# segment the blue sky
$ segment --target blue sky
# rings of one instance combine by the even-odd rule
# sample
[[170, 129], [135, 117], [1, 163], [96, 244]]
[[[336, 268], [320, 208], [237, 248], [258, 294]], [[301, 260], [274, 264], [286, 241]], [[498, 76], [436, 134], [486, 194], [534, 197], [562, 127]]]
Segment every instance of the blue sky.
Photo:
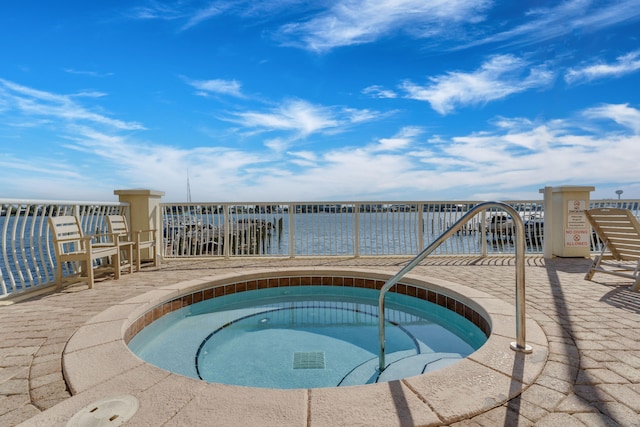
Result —
[[538, 190], [546, 185], [595, 185], [594, 198], [616, 198], [615, 190], [624, 189], [623, 198], [640, 198], [640, 1], [351, 0], [347, 1], [136, 0], [104, 1], [69, 0], [64, 2], [21, 0], [0, 4], [0, 197], [79, 200], [114, 200], [113, 189], [148, 188], [166, 192], [166, 201], [186, 201], [188, 178], [193, 201], [439, 200], [496, 200], [540, 198]]

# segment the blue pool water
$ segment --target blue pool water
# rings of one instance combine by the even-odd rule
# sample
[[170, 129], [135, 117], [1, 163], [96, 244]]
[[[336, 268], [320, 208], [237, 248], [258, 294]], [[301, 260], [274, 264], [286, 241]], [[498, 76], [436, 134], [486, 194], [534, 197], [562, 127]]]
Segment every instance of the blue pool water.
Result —
[[423, 300], [389, 292], [386, 304], [386, 361], [388, 366], [381, 374], [378, 369], [378, 291], [360, 288], [321, 286], [297, 286], [256, 290], [210, 299], [170, 313], [145, 328], [129, 342], [130, 349], [145, 361], [167, 370], [210, 382], [270, 388], [311, 388], [366, 384], [403, 378], [448, 366], [473, 352], [486, 341], [486, 336], [473, 323], [449, 310]]

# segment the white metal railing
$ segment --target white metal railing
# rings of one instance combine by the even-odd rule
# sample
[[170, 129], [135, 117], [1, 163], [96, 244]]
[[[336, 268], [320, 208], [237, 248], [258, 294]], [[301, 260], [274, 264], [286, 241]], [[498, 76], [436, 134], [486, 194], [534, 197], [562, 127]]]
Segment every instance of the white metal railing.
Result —
[[[414, 255], [432, 242], [479, 201], [454, 202], [295, 202], [269, 203], [207, 203], [163, 204], [164, 257], [223, 256], [277, 256], [284, 257], [307, 256], [371, 256]], [[513, 221], [510, 215], [498, 209], [490, 209], [467, 224], [437, 249], [435, 254], [480, 255], [513, 253]], [[540, 200], [509, 202], [519, 213], [525, 224], [528, 253], [542, 253], [542, 231], [543, 205]]]
[[[350, 202], [203, 203], [162, 204], [164, 233], [163, 256], [168, 257], [249, 256], [280, 257], [313, 256], [401, 256], [414, 255], [429, 245], [479, 201], [387, 202]], [[435, 255], [489, 255], [514, 253], [514, 220], [510, 214], [498, 208], [491, 208], [474, 218], [435, 250]], [[506, 201], [523, 220], [527, 254], [543, 254], [543, 233], [544, 205], [542, 200]], [[630, 209], [640, 218], [640, 200], [593, 200], [590, 207], [612, 206]], [[599, 243], [592, 235], [592, 249], [597, 252]]]
[[[0, 298], [34, 290], [50, 284], [55, 280], [55, 256], [50, 234], [48, 220], [49, 216], [75, 215], [80, 217], [83, 230], [87, 235], [107, 232], [107, 227], [105, 219], [106, 214], [124, 214], [128, 204], [98, 202], [0, 199]], [[67, 262], [63, 274], [67, 275], [74, 274], [77, 265]]]
[[[162, 256], [167, 257], [232, 257], [252, 256], [275, 257], [319, 256], [413, 256], [428, 246], [475, 205], [478, 201], [382, 202], [347, 202], [200, 203], [162, 203], [163, 239]], [[127, 204], [83, 201], [63, 201], [0, 199], [0, 297], [27, 291], [53, 283], [55, 259], [49, 235], [47, 218], [52, 215], [79, 214], [85, 233], [106, 232], [105, 215], [127, 213]], [[490, 255], [515, 253], [513, 216], [503, 210], [492, 208], [477, 216], [433, 251], [435, 255]], [[527, 254], [543, 254], [543, 202], [539, 200], [507, 201], [524, 221]], [[619, 207], [631, 209], [636, 217], [640, 217], [640, 200], [593, 200], [590, 207]], [[600, 242], [592, 235], [592, 251], [600, 251]], [[64, 274], [73, 274], [75, 265], [66, 265]]]

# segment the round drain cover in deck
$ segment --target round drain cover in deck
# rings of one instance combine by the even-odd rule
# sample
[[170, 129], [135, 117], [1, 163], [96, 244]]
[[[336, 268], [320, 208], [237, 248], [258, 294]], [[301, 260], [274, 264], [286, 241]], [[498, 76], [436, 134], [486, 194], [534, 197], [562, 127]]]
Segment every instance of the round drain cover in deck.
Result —
[[67, 423], [67, 427], [95, 427], [118, 426], [130, 419], [137, 411], [139, 407], [138, 401], [134, 396], [128, 395], [122, 395], [99, 400], [88, 405], [75, 414]]

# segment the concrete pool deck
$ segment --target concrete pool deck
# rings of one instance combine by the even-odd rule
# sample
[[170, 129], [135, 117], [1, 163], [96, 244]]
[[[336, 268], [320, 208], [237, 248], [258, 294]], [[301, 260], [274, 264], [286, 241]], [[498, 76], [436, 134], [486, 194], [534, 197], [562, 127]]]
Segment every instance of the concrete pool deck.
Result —
[[[156, 268], [97, 283], [91, 291], [81, 284], [0, 308], [0, 425], [65, 425], [71, 416], [93, 401], [120, 395], [135, 394], [141, 406], [128, 425], [286, 425], [298, 426], [349, 425], [542, 425], [555, 426], [640, 425], [640, 294], [628, 291], [629, 281], [597, 274], [595, 283], [582, 279], [591, 261], [582, 259], [551, 259], [528, 257], [526, 271], [527, 316], [543, 329], [548, 345], [541, 362], [513, 363], [518, 357], [495, 359], [496, 352], [460, 362], [476, 366], [459, 370], [469, 378], [465, 392], [448, 399], [447, 413], [435, 406], [428, 394], [449, 383], [458, 386], [464, 379], [452, 374], [441, 383], [425, 383], [412, 379], [369, 386], [366, 393], [354, 392], [355, 388], [298, 390], [268, 390], [212, 385], [167, 373], [122, 353], [115, 343], [111, 353], [105, 344], [116, 340], [123, 321], [139, 298], [148, 298], [148, 292], [207, 277], [258, 270], [316, 267], [325, 270], [349, 268], [394, 274], [409, 258], [372, 258], [254, 259], [168, 261]], [[514, 305], [515, 294], [513, 258], [431, 257], [411, 273], [415, 276], [438, 277], [483, 292], [505, 304]], [[82, 361], [64, 378], [62, 353], [74, 354], [77, 336], [69, 343], [77, 331], [86, 335], [82, 350], [99, 350], [88, 359], [87, 376], [73, 377], [82, 371]], [[527, 378], [523, 393], [501, 404], [477, 398], [495, 393], [514, 394], [514, 377]], [[542, 339], [531, 337], [534, 353], [540, 358]], [[496, 373], [489, 381], [478, 371], [480, 365]], [[125, 377], [109, 370], [114, 366], [128, 373]], [[481, 412], [469, 417], [480, 402]], [[342, 404], [334, 406], [336, 395]], [[77, 393], [72, 397], [68, 386]]]

